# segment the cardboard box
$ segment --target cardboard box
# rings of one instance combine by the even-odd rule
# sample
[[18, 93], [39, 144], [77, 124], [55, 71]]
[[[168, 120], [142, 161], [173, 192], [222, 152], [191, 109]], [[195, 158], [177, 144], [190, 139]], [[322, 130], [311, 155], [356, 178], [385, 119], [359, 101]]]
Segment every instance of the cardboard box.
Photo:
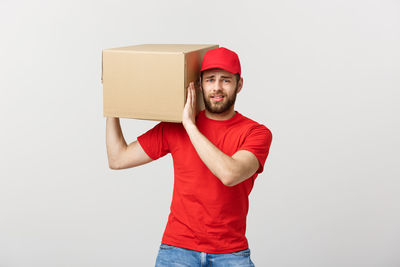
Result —
[[[183, 109], [185, 104], [188, 84], [192, 81], [198, 81], [202, 59], [206, 51], [218, 47], [218, 45], [184, 44], [146, 44], [140, 45], [108, 49], [102, 50], [102, 71], [103, 93], [104, 117], [120, 117], [162, 121], [181, 122]], [[197, 89], [198, 110], [204, 109], [203, 97]]]

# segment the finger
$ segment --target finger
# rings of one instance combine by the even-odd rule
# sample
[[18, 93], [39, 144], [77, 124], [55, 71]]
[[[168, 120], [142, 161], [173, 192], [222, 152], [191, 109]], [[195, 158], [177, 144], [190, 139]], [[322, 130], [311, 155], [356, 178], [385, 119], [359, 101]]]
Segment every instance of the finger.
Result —
[[192, 106], [194, 106], [196, 102], [195, 103], [196, 97], [195, 99], [196, 95], [196, 94], [193, 82], [192, 82], [191, 86], [192, 88], [191, 92], [192, 90], [191, 98], [192, 96], [191, 102], [192, 100], [191, 104], [192, 102]]
[[191, 104], [191, 90], [190, 83], [187, 89], [187, 103], [190, 104]]

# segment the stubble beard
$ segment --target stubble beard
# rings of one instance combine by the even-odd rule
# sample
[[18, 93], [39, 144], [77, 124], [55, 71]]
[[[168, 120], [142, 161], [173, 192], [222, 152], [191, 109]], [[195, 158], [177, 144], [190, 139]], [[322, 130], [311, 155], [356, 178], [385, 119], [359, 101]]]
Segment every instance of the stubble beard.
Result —
[[213, 104], [208, 96], [205, 96], [203, 93], [203, 98], [206, 110], [211, 113], [219, 114], [223, 113], [227, 111], [235, 104], [238, 86], [238, 84], [235, 89], [235, 91], [233, 95], [229, 97], [225, 96], [227, 101], [220, 101], [225, 103], [216, 102]]

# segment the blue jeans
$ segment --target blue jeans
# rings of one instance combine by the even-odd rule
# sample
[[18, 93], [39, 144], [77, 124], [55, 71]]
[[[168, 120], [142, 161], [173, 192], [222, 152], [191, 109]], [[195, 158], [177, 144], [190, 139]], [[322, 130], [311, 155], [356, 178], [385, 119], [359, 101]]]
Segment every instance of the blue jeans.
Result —
[[156, 261], [156, 267], [232, 267], [236, 266], [245, 267], [254, 267], [254, 265], [250, 258], [250, 250], [248, 249], [243, 250], [231, 253], [218, 254], [201, 252], [164, 244], [161, 244], [159, 250], [158, 255]]

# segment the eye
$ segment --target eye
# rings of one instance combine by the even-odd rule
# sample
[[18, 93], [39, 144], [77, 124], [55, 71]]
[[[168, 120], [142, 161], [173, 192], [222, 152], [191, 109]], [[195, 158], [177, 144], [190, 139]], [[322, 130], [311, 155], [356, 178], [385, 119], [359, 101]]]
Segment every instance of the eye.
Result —
[[210, 78], [205, 80], [208, 82], [211, 82], [215, 79]]
[[230, 80], [224, 80], [224, 82], [229, 83], [230, 83]]

